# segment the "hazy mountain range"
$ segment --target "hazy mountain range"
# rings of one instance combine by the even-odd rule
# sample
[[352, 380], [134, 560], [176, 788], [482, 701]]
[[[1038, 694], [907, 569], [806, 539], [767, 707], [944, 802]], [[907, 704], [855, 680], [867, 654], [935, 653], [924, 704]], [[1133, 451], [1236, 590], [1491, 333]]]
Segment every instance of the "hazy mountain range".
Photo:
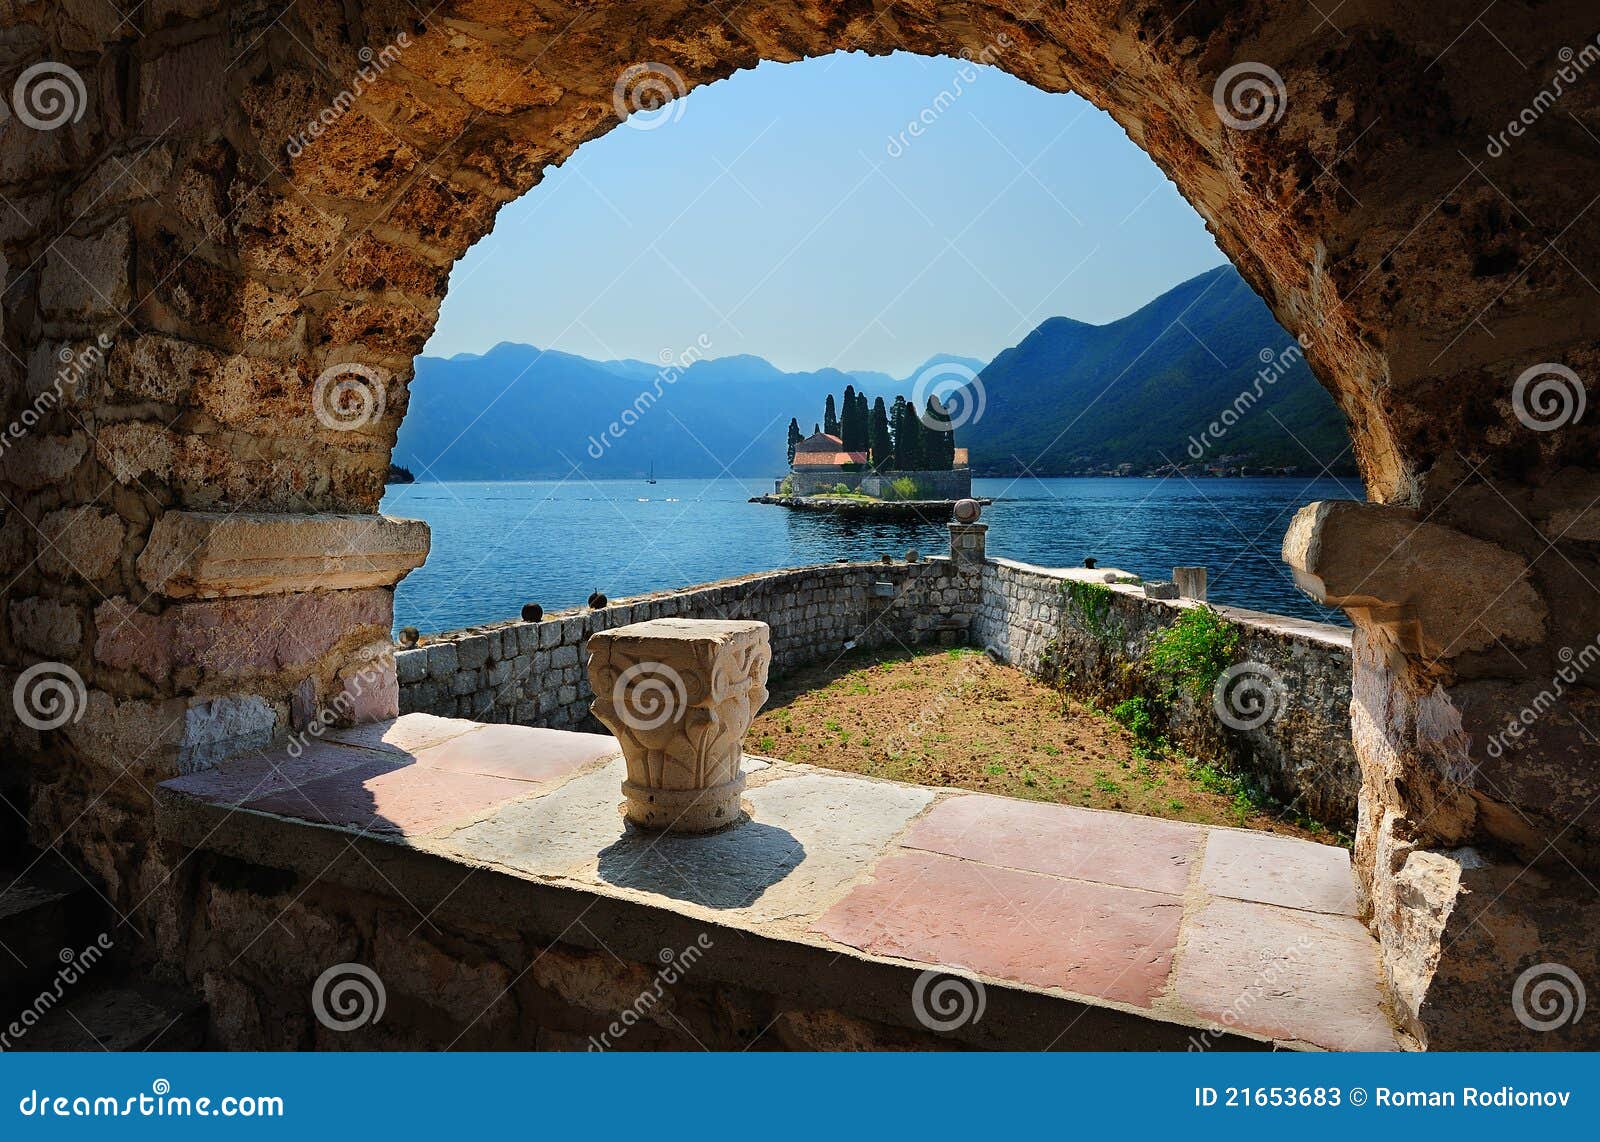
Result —
[[[1053, 318], [991, 362], [938, 353], [902, 379], [868, 371], [783, 372], [762, 358], [746, 355], [658, 363], [636, 360], [603, 361], [506, 342], [484, 353], [419, 358], [393, 460], [421, 479], [485, 480], [567, 476], [576, 464], [587, 479], [641, 476], [652, 466], [659, 477], [778, 476], [787, 468], [785, 430], [792, 416], [807, 434], [821, 417], [825, 398], [852, 384], [872, 398], [911, 394], [914, 380], [931, 366], [949, 362], [979, 373], [985, 412], [957, 433], [977, 469], [997, 473], [1021, 470], [1015, 456], [1040, 475], [1075, 470], [1085, 462], [1155, 464], [1163, 453], [1182, 463], [1187, 441], [1229, 406], [1262, 366], [1257, 354], [1293, 344], [1230, 266], [1184, 283], [1120, 321], [1097, 327], [1065, 318]], [[1269, 415], [1269, 411], [1324, 460], [1346, 446], [1342, 417], [1300, 361], [1211, 449], [1214, 455], [1243, 454], [1256, 463], [1311, 465], [1311, 460]]]

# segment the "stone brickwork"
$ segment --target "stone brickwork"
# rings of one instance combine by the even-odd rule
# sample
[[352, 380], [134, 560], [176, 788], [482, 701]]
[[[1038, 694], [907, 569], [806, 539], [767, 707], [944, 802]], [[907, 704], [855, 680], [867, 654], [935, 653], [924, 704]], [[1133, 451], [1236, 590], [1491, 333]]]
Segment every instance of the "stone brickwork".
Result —
[[778, 673], [841, 655], [848, 646], [916, 645], [931, 641], [964, 642], [977, 591], [976, 577], [957, 574], [946, 559], [917, 562], [831, 564], [752, 575], [676, 591], [616, 601], [603, 610], [579, 609], [548, 615], [539, 623], [509, 622], [447, 633], [395, 653], [401, 710], [556, 728], [596, 728], [588, 708], [593, 698], [585, 669], [587, 638], [596, 631], [666, 617], [760, 620], [771, 627], [773, 670]]
[[[1239, 730], [1222, 722], [1209, 696], [1198, 698], [1181, 689], [1174, 700], [1163, 680], [1152, 672], [1132, 668], [1145, 656], [1155, 635], [1171, 626], [1189, 602], [1146, 598], [1141, 586], [1105, 584], [1117, 572], [1045, 569], [1007, 560], [991, 560], [984, 570], [982, 596], [971, 626], [972, 636], [1009, 664], [1060, 683], [1068, 692], [1107, 707], [1126, 698], [1142, 697], [1163, 722], [1161, 729], [1180, 749], [1226, 759], [1235, 771], [1255, 776], [1276, 798], [1327, 824], [1350, 832], [1354, 827], [1362, 774], [1351, 741], [1351, 630], [1227, 606], [1214, 609], [1239, 629], [1236, 663], [1263, 665], [1278, 682], [1275, 711], [1258, 726]], [[1108, 614], [1092, 625], [1067, 601], [1066, 584], [1075, 582], [1107, 587]]]

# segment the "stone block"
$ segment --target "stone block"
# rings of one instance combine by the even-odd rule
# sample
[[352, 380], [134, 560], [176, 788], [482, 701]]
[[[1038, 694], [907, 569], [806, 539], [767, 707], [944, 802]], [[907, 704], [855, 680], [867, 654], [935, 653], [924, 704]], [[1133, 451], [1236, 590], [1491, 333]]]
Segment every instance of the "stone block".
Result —
[[1179, 598], [1179, 587], [1175, 582], [1155, 580], [1143, 583], [1144, 594], [1146, 598], [1162, 600], [1174, 600]]
[[430, 677], [439, 680], [447, 680], [455, 674], [458, 668], [457, 650], [455, 644], [450, 642], [440, 642], [426, 647], [427, 663], [427, 672]]
[[474, 670], [484, 666], [488, 662], [490, 655], [489, 637], [481, 635], [455, 639], [458, 659], [458, 668], [464, 670]]
[[418, 648], [410, 650], [395, 652], [396, 669], [398, 680], [404, 684], [420, 682], [427, 676], [427, 648]]
[[1531, 582], [1528, 562], [1516, 553], [1448, 527], [1419, 520], [1415, 512], [1399, 507], [1349, 501], [1322, 501], [1302, 507], [1290, 523], [1281, 552], [1301, 589], [1321, 603], [1343, 607], [1359, 625], [1380, 631], [1400, 650], [1429, 658], [1452, 657], [1493, 646], [1498, 641], [1515, 646], [1535, 644], [1545, 636], [1549, 610]]
[[372, 515], [168, 512], [159, 518], [137, 563], [141, 579], [150, 590], [172, 597], [212, 597], [285, 593], [300, 590], [391, 586], [424, 562], [430, 535], [426, 522]]
[[1173, 580], [1177, 586], [1181, 597], [1204, 601], [1207, 596], [1207, 569], [1203, 566], [1182, 566], [1173, 568]]

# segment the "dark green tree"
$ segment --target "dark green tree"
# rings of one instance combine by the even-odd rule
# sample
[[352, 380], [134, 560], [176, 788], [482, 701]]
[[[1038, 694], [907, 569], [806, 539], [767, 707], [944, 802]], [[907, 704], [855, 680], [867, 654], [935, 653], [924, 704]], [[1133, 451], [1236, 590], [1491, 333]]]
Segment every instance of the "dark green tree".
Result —
[[896, 397], [893, 436], [894, 466], [896, 470], [908, 471], [921, 469], [923, 465], [922, 426], [914, 406], [900, 397]]
[[870, 460], [875, 467], [890, 467], [893, 459], [892, 439], [886, 405], [883, 397], [878, 396], [871, 407], [868, 438]]
[[821, 431], [821, 426], [814, 422], [813, 431], [812, 435], [818, 435]]
[[823, 426], [823, 430], [830, 435], [839, 435], [840, 427], [833, 395], [829, 393], [826, 399]]
[[793, 465], [796, 448], [803, 438], [797, 419], [792, 418], [789, 424], [787, 432], [787, 452], [789, 466]]
[[865, 451], [870, 449], [870, 407], [864, 392], [858, 390], [856, 397], [857, 412], [856, 414], [860, 427], [861, 440], [860, 449]]
[[863, 415], [865, 409], [853, 386], [847, 386], [843, 395], [840, 417], [841, 435], [844, 451], [866, 451], [868, 447], [868, 427], [867, 418]]
[[920, 419], [923, 427], [922, 440], [923, 459], [926, 467], [931, 470], [950, 470], [954, 465], [954, 427], [945, 408], [937, 395], [930, 395], [925, 411]]

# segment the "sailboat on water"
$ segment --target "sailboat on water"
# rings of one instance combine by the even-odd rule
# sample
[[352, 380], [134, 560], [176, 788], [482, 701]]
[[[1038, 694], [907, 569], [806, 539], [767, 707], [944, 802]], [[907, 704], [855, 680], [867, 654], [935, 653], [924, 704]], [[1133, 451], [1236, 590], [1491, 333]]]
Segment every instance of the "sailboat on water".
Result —
[[653, 459], [649, 464], [647, 476], [647, 484], [653, 485], [657, 483], [653, 470]]

